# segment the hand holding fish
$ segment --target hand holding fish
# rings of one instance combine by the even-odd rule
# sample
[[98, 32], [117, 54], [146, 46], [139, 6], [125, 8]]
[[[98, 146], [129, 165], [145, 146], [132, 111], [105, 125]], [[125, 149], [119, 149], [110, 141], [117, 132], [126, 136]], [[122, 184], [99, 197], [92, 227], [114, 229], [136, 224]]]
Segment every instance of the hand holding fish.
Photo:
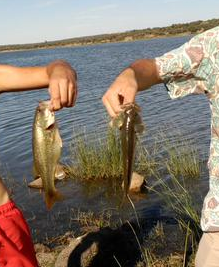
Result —
[[51, 97], [51, 110], [58, 110], [64, 107], [69, 107], [73, 106], [76, 100], [77, 94], [77, 76], [75, 70], [66, 61], [62, 60], [56, 60], [45, 66], [36, 66], [20, 67], [8, 65], [0, 65], [0, 94], [2, 93], [22, 91], [49, 88], [49, 92]]
[[135, 78], [135, 74], [133, 70], [129, 68], [129, 69], [124, 70], [116, 79], [105, 94], [104, 95], [102, 99], [103, 103], [105, 106], [108, 112], [111, 117], [115, 117], [122, 111], [122, 107], [121, 106], [126, 104], [129, 103], [133, 103], [135, 100], [135, 96], [137, 92], [137, 84]]
[[116, 117], [122, 110], [121, 106], [130, 103], [134, 103], [137, 92], [148, 88], [155, 84], [160, 83], [161, 79], [158, 74], [157, 68], [155, 62], [155, 60], [151, 59], [142, 59], [134, 62], [126, 69], [122, 72], [118, 76], [112, 84], [104, 95], [102, 99], [105, 106], [108, 112], [111, 117]]
[[50, 63], [47, 68], [47, 72], [49, 77], [49, 91], [51, 98], [51, 110], [58, 110], [62, 108], [63, 107], [72, 107], [74, 104], [76, 100], [77, 94], [77, 77], [76, 73], [71, 67], [68, 63], [61, 60], [60, 60]]

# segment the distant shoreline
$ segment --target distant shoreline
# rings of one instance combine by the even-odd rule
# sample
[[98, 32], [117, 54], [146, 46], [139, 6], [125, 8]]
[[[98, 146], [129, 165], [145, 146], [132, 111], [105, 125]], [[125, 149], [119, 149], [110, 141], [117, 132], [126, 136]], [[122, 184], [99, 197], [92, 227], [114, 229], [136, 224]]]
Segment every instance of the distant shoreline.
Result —
[[74, 47], [94, 45], [101, 44], [110, 43], [129, 42], [141, 40], [149, 40], [157, 38], [180, 37], [197, 34], [209, 29], [215, 27], [219, 25], [219, 19], [212, 19], [205, 21], [197, 21], [188, 23], [178, 24], [174, 24], [170, 26], [166, 27], [149, 28], [138, 30], [134, 30], [120, 33], [102, 34], [93, 36], [89, 36], [74, 38], [67, 39], [54, 41], [47, 41], [39, 43], [26, 44], [4, 45], [0, 45], [0, 53], [5, 52], [10, 52], [32, 50], [45, 49], [49, 49], [65, 47]]
[[75, 43], [69, 44], [64, 44], [60, 45], [60, 44], [44, 46], [43, 45], [39, 47], [36, 48], [36, 47], [25, 48], [25, 44], [24, 47], [16, 48], [15, 49], [7, 48], [3, 50], [2, 51], [0, 46], [0, 53], [7, 53], [21, 51], [41, 50], [48, 49], [60, 48], [69, 47], [77, 47], [90, 46], [102, 44], [113, 43], [122, 43], [149, 40], [156, 39], [171, 38], [178, 37], [182, 37], [187, 36], [192, 34], [190, 33], [185, 33], [183, 34], [174, 35], [162, 36], [164, 35], [150, 37], [142, 39], [137, 39], [127, 40], [104, 42], [105, 41], [100, 42], [90, 43], [79, 43], [73, 44]]

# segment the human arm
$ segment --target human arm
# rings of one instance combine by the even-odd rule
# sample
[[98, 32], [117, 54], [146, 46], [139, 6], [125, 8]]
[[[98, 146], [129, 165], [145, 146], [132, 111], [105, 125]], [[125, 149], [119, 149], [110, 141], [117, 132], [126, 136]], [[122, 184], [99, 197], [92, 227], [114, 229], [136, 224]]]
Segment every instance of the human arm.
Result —
[[115, 117], [121, 110], [121, 105], [128, 103], [134, 102], [137, 92], [144, 90], [151, 87], [151, 86], [162, 82], [157, 70], [156, 64], [154, 59], [141, 59], [134, 62], [127, 68], [122, 72], [120, 73], [104, 95], [102, 99], [105, 106], [108, 112], [111, 117]]
[[149, 88], [151, 86], [161, 82], [165, 84], [170, 97], [174, 99], [191, 94], [208, 94], [209, 99], [213, 92], [218, 90], [215, 82], [218, 72], [214, 70], [218, 63], [218, 41], [219, 27], [214, 28], [209, 30], [195, 36], [181, 46], [177, 48], [151, 60], [145, 59], [136, 61], [128, 68], [119, 75], [110, 87], [103, 97], [103, 102], [109, 114], [113, 117], [117, 115], [121, 110], [121, 104], [134, 101], [136, 93], [141, 90]]
[[74, 105], [76, 99], [77, 93], [77, 80], [76, 73], [68, 63], [62, 60], [56, 60], [45, 66], [29, 67], [18, 67], [7, 65], [0, 65], [0, 93], [9, 92], [13, 92], [30, 90], [44, 88], [49, 86], [49, 91], [51, 99], [51, 109], [58, 110], [63, 107], [69, 107]]

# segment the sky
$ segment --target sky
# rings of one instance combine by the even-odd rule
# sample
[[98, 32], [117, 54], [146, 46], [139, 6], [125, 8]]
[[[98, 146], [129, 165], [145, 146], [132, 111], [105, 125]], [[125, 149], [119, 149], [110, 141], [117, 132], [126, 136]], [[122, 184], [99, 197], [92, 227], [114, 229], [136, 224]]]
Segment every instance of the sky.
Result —
[[16, 0], [0, 0], [0, 45], [32, 43], [37, 42], [51, 41], [76, 37], [86, 36], [107, 33], [123, 32], [129, 30], [168, 26], [177, 23], [181, 23], [215, 18], [219, 18], [219, 0], [105, 0]]

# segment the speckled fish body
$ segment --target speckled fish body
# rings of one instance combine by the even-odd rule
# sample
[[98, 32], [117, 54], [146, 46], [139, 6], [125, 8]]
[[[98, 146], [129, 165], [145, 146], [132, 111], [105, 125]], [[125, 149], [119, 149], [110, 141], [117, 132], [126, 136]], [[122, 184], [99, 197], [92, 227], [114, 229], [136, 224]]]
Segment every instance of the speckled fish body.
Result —
[[58, 191], [55, 187], [55, 182], [54, 184], [56, 170], [61, 155], [62, 143], [57, 124], [55, 120], [55, 116], [54, 112], [49, 110], [49, 101], [41, 101], [36, 109], [33, 127], [33, 141], [32, 145], [33, 147], [33, 151], [34, 171], [36, 176], [40, 176], [42, 178], [43, 186], [45, 193], [45, 200], [47, 208], [51, 209], [55, 202], [63, 199], [62, 195]]

